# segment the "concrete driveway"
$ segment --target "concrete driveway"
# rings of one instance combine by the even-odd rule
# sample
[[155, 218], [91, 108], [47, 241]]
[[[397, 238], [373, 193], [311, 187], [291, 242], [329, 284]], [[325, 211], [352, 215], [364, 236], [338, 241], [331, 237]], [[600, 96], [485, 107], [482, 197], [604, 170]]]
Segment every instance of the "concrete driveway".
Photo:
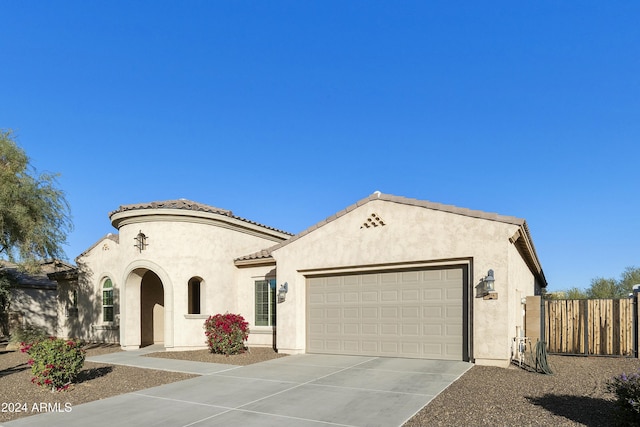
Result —
[[[199, 377], [73, 407], [70, 412], [42, 414], [16, 420], [5, 424], [9, 426], [39, 426], [62, 425], [67, 427], [112, 425], [133, 426], [311, 426], [400, 426], [473, 365], [465, 362], [352, 356], [306, 354], [290, 356], [248, 366], [209, 364], [209, 372]], [[155, 364], [168, 359], [153, 358]], [[178, 370], [171, 360], [170, 370]], [[127, 352], [120, 352], [121, 357], [127, 357]]]

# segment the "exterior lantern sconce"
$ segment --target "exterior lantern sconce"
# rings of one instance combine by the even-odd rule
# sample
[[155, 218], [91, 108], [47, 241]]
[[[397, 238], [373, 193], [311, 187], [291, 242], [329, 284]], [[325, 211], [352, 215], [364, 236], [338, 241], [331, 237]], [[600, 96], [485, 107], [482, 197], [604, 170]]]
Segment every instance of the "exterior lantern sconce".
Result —
[[147, 237], [141, 230], [136, 237], [134, 239], [136, 243], [133, 245], [141, 252], [146, 249], [147, 245], [148, 247], [147, 241]]
[[483, 299], [488, 300], [497, 299], [498, 295], [494, 287], [495, 281], [494, 272], [491, 268], [486, 275], [482, 280], [483, 295]]
[[284, 302], [286, 298], [286, 294], [288, 293], [288, 284], [286, 281], [285, 283], [281, 285], [278, 291], [278, 298], [277, 302], [280, 303]]

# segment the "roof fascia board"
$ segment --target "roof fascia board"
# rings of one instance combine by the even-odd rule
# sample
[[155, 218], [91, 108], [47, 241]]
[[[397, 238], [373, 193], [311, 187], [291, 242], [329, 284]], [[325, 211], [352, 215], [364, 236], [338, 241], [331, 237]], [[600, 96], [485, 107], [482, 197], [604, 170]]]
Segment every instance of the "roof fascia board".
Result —
[[451, 205], [447, 205], [426, 201], [398, 196], [389, 195], [377, 192], [363, 199], [362, 199], [331, 216], [317, 223], [288, 239], [270, 248], [270, 251], [273, 252], [301, 238], [315, 230], [352, 211], [373, 201], [378, 200], [423, 208], [480, 219], [499, 222], [521, 226], [525, 223], [524, 219], [476, 210], [472, 210], [465, 208], [461, 208]]
[[112, 225], [118, 229], [125, 225], [149, 222], [158, 222], [162, 221], [173, 222], [187, 222], [213, 225], [242, 232], [271, 240], [275, 242], [279, 242], [290, 237], [289, 234], [232, 217], [215, 213], [186, 210], [161, 208], [160, 209], [129, 210], [115, 213], [111, 218]]
[[276, 260], [272, 257], [266, 257], [262, 258], [248, 259], [235, 260], [234, 263], [238, 268], [254, 267], [261, 266], [276, 266]]
[[524, 222], [512, 237], [509, 238], [509, 241], [516, 246], [526, 263], [534, 274], [541, 282], [543, 287], [547, 286], [547, 282], [531, 238], [526, 222]]

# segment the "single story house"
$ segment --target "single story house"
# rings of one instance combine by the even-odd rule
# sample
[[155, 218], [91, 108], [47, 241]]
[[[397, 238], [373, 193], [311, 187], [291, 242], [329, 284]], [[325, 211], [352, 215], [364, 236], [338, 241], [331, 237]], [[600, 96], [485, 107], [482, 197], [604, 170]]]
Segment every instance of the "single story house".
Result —
[[57, 282], [50, 279], [47, 275], [59, 271], [67, 271], [74, 267], [60, 260], [47, 260], [40, 263], [40, 273], [30, 273], [23, 271], [15, 264], [8, 261], [0, 261], [0, 273], [5, 274], [14, 282], [9, 289], [10, 294], [8, 300], [2, 302], [7, 304], [3, 309], [4, 318], [0, 319], [0, 335], [9, 335], [17, 328], [30, 326], [53, 335], [56, 330], [58, 317], [57, 310]]
[[182, 199], [122, 206], [108, 215], [118, 234], [108, 234], [77, 258], [77, 268], [49, 276], [58, 282], [60, 319], [58, 335], [118, 343], [126, 350], [161, 342], [167, 350], [206, 348], [203, 324], [208, 315], [227, 312], [241, 314], [250, 324], [249, 346], [272, 346], [281, 353], [319, 353], [460, 360], [505, 367], [510, 361], [513, 338], [523, 333], [526, 296], [538, 295], [547, 284], [525, 220], [377, 192], [296, 235], [236, 216], [230, 211]]

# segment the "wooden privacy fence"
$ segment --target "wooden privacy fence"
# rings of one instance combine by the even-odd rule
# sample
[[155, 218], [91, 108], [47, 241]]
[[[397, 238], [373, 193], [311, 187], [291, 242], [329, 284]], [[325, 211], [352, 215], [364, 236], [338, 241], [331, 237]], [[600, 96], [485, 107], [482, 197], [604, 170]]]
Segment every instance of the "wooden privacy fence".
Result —
[[544, 305], [544, 334], [550, 353], [566, 353], [592, 355], [610, 355], [629, 356], [634, 354], [634, 332], [633, 311], [634, 305], [631, 299], [587, 299], [583, 300], [545, 300]]

